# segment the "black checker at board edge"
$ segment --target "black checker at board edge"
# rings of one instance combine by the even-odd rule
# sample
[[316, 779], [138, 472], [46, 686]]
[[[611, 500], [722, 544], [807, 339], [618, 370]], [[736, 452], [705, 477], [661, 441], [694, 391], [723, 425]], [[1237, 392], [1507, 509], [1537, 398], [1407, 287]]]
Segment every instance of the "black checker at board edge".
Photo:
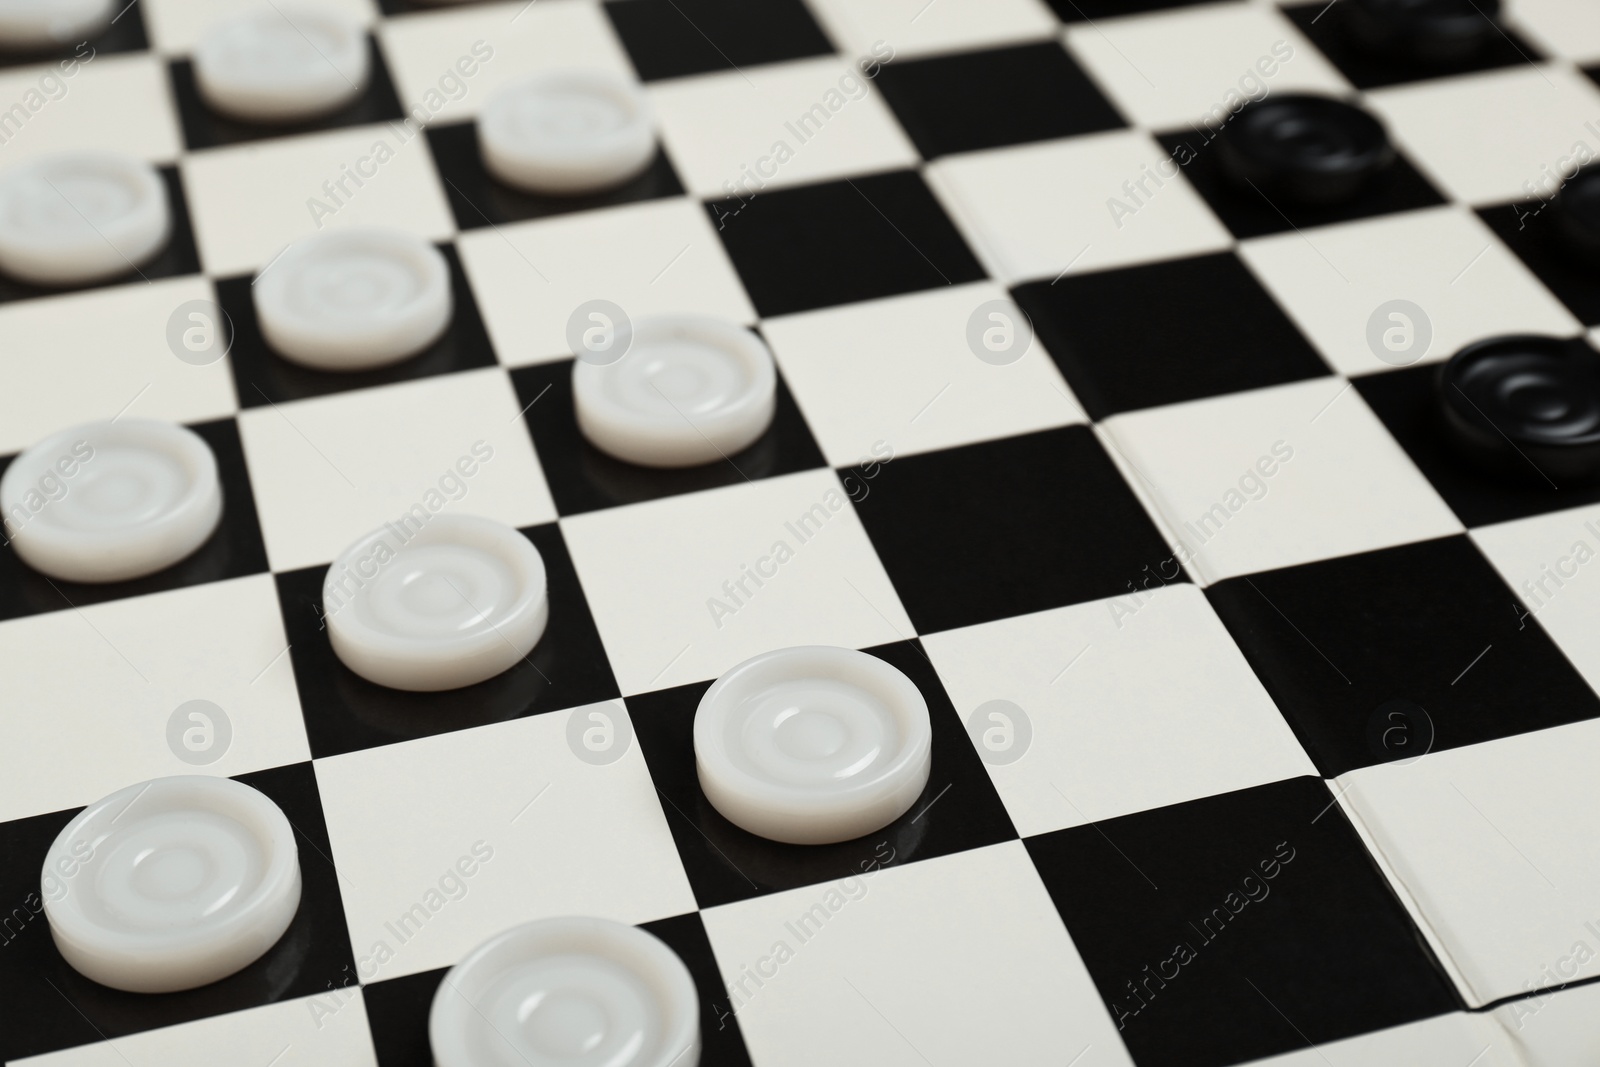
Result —
[[[1500, 5], [1478, 0], [1427, 0], [1409, 5], [1421, 13], [1412, 15], [1375, 12], [1376, 8], [1395, 8], [1389, 2], [1357, 6], [1355, 0], [1345, 0], [1331, 5], [1325, 0], [1311, 0], [1284, 8], [1283, 12], [1354, 87], [1364, 90], [1540, 62], [1544, 55], [1514, 30], [1499, 24], [1496, 13]], [[1465, 11], [1472, 21], [1464, 25], [1455, 23]]]
[[1345, 30], [1357, 45], [1373, 54], [1400, 57], [1428, 64], [1453, 65], [1468, 62], [1485, 49], [1500, 33], [1497, 22], [1501, 7], [1499, 0], [1346, 0]]
[[1591, 484], [1600, 479], [1600, 354], [1582, 340], [1527, 335], [1483, 339], [1460, 350], [1439, 370], [1438, 387], [1445, 428], [1461, 453], [1488, 469], [1512, 478], [1542, 480], [1556, 487], [1566, 483]]
[[1224, 172], [1239, 188], [1255, 190], [1270, 198], [1282, 197], [1301, 204], [1335, 204], [1355, 198], [1373, 177], [1393, 164], [1396, 153], [1381, 122], [1367, 112], [1335, 98], [1308, 94], [1272, 95], [1246, 106], [1223, 130], [1216, 146]]

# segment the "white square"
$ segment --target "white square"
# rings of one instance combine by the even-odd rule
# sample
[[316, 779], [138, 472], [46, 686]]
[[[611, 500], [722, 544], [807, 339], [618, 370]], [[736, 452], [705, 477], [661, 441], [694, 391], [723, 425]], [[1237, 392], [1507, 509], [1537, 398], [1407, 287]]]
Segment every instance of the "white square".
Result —
[[[478, 515], [519, 527], [553, 521], [556, 513], [509, 381], [500, 368], [489, 368], [248, 410], [238, 420], [268, 555], [274, 571], [287, 571], [330, 561], [356, 539], [419, 504], [431, 511]], [[442, 483], [464, 457], [476, 473]]]
[[1554, 183], [1564, 161], [1582, 161], [1577, 145], [1585, 145], [1589, 158], [1600, 157], [1600, 88], [1576, 71], [1556, 64], [1520, 64], [1500, 70], [1373, 91], [1366, 101], [1387, 122], [1391, 134], [1413, 160], [1448, 195], [1474, 205], [1526, 199]]
[[[1021, 708], [1032, 731], [1026, 748], [1015, 762], [989, 764], [989, 772], [1018, 832], [1025, 837], [1317, 772], [1200, 590], [1185, 583], [923, 637], [923, 643], [963, 721], [988, 702], [1003, 699]], [[996, 734], [995, 744], [1016, 743], [1018, 724], [989, 720], [1011, 735]]]
[[580, 0], [515, 0], [511, 3], [479, 4], [411, 14], [385, 20], [381, 27], [381, 40], [403, 109], [409, 111], [421, 103], [433, 123], [461, 121], [474, 117], [493, 94], [502, 87], [547, 71], [575, 68], [606, 71], [633, 80], [632, 68], [599, 4]]
[[1600, 631], [1600, 565], [1593, 565], [1600, 550], [1600, 505], [1550, 513], [1471, 530], [1472, 539], [1523, 604], [1592, 687], [1600, 691], [1600, 653], [1593, 636]]
[[607, 654], [624, 696], [713, 678], [745, 659], [781, 647], [818, 643], [859, 649], [912, 637], [913, 628], [837, 476], [831, 470], [816, 470], [561, 519], [561, 525]]
[[291, 242], [330, 227], [383, 226], [402, 229], [434, 241], [450, 239], [456, 230], [423, 133], [393, 122], [204, 151], [184, 157], [182, 170], [202, 263], [212, 277], [239, 274], [262, 269]]
[[1300, 1050], [1251, 1062], [1251, 1067], [1372, 1067], [1376, 1065], [1403, 1065], [1407, 1067], [1529, 1067], [1515, 1053], [1510, 1038], [1493, 1019], [1466, 1012], [1453, 1012], [1332, 1042], [1320, 1043]]
[[[1157, 143], [1145, 134], [1131, 131], [1114, 132], [945, 157], [928, 165], [927, 178], [991, 275], [1010, 283], [1217, 251], [1231, 247], [1232, 238]], [[1112, 211], [1113, 199], [1124, 195], [1120, 186], [1148, 172], [1157, 174], [1153, 195], [1131, 215]]]
[[319, 760], [315, 766], [359, 977], [367, 983], [455, 964], [478, 944], [520, 922], [583, 913], [635, 924], [695, 910], [696, 905], [642, 754], [636, 743], [611, 764], [593, 766], [567, 747], [568, 717], [596, 712], [627, 719], [619, 702], [524, 718]]
[[968, 321], [982, 304], [1000, 300], [1013, 325], [1024, 318], [1001, 287], [984, 282], [765, 320], [761, 328], [831, 467], [850, 467], [886, 444], [896, 457], [1081, 422], [1086, 418], [1047, 352], [1037, 340], [1013, 363], [998, 366], [979, 359], [968, 345]]
[[920, 158], [870, 80], [847, 60], [833, 56], [652, 83], [648, 88], [670, 156], [690, 194], [705, 198], [738, 195], [747, 199], [765, 189], [914, 166]]
[[1380, 765], [1351, 772], [1339, 778], [1343, 804], [1375, 847], [1371, 851], [1399, 885], [1415, 918], [1473, 1007], [1535, 989], [1600, 974], [1600, 856], [1584, 845], [1600, 836], [1600, 782], [1592, 771], [1600, 757], [1600, 721], [1592, 720], [1426, 755], [1413, 763]]
[[190, 299], [216, 299], [211, 284], [201, 276], [188, 276], [0, 305], [0, 335], [8, 340], [0, 351], [0, 455], [21, 450], [52, 432], [84, 422], [126, 415], [191, 423], [232, 416], [238, 408], [227, 360], [200, 367], [179, 360], [167, 345], [167, 322], [175, 310]]
[[1563, 57], [1582, 63], [1590, 63], [1600, 58], [1600, 9], [1586, 0], [1517, 0], [1507, 13], [1511, 24], [1537, 47], [1548, 55]]
[[1207, 585], [1230, 577], [1460, 533], [1460, 523], [1349, 383], [1340, 377], [1323, 378], [1119, 415], [1103, 424], [1122, 460], [1129, 465], [1185, 567]]
[[1308, 91], [1342, 96], [1352, 91], [1348, 83], [1286, 17], [1269, 4], [1220, 3], [1082, 23], [1066, 28], [1067, 47], [1120, 109], [1138, 125], [1157, 130], [1202, 123], [1217, 129], [1248, 100], [1273, 93]]
[[1515, 1067], [1563, 1067], [1600, 1062], [1600, 1031], [1593, 1025], [1600, 1012], [1600, 985], [1589, 984], [1545, 993], [1509, 1003], [1495, 1010], [1492, 1015], [1513, 1038], [1522, 1057]]
[[[159, 52], [170, 55], [190, 52], [203, 33], [216, 23], [267, 6], [248, 0], [141, 0], [140, 7], [153, 47]], [[342, 16], [365, 27], [378, 20], [378, 10], [373, 0], [319, 0], [316, 9], [327, 14]]]
[[362, 992], [356, 988], [315, 996], [282, 1001], [247, 1010], [224, 1014], [15, 1061], [28, 1067], [170, 1067], [175, 1064], [247, 1064], [276, 1055], [270, 1067], [377, 1067]]
[[579, 305], [601, 297], [615, 302], [633, 319], [660, 314], [698, 314], [749, 325], [756, 314], [702, 207], [691, 199], [671, 198], [473, 231], [458, 237], [457, 246], [499, 359], [508, 367], [568, 358], [572, 354], [564, 334], [568, 318]]
[[[1582, 326], [1472, 212], [1462, 207], [1446, 206], [1240, 242], [1239, 254], [1322, 355], [1341, 372], [1350, 375], [1386, 370], [1406, 363], [1443, 361], [1467, 343], [1491, 336], [1518, 333], [1577, 334]], [[1432, 341], [1424, 354], [1416, 353], [1420, 325], [1412, 321], [1409, 334], [1397, 333], [1391, 339], [1400, 348], [1385, 361], [1377, 356], [1368, 339], [1369, 321], [1383, 304], [1404, 299], [1423, 309]], [[1407, 326], [1384, 313], [1380, 330]]]
[[0, 75], [0, 141], [8, 166], [41, 155], [65, 151], [101, 150], [119, 152], [155, 163], [171, 163], [180, 153], [181, 141], [165, 64], [149, 54], [96, 56], [81, 48], [84, 59], [71, 59], [52, 64], [12, 68]]
[[[0, 821], [87, 804], [129, 784], [165, 775], [201, 773], [229, 776], [310, 759], [274, 581], [262, 574], [72, 609], [63, 601], [62, 610], [0, 623], [0, 660], [6, 664], [7, 702], [13, 709], [34, 709], [45, 718], [23, 746], [0, 746]], [[206, 700], [221, 708], [232, 731], [225, 751], [207, 765], [180, 759], [169, 745], [169, 726], [180, 706], [194, 700]], [[211, 722], [212, 745], [221, 743], [222, 729]], [[207, 726], [184, 715], [182, 730]], [[203, 751], [204, 735], [196, 735], [193, 742]]]
[[1132, 1067], [1096, 989], [1023, 846], [1015, 841], [900, 866], [864, 847], [862, 872], [840, 880], [708, 909], [701, 914], [740, 1030], [754, 1061], [768, 1067], [826, 1064], [998, 1063], [1019, 1064], [1071, 1063], [1076, 1067]]
[[1059, 21], [1040, 0], [905, 0], [812, 0], [814, 12], [847, 56], [857, 61], [892, 56], [890, 62], [946, 52], [995, 48], [1053, 38], [1059, 28]]

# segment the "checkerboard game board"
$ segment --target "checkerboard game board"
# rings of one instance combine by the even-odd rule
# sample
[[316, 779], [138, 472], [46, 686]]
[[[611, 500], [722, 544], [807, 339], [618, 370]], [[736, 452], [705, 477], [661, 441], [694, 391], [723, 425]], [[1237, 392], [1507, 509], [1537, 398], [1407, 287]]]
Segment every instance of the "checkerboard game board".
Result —
[[[172, 247], [137, 277], [61, 295], [0, 285], [0, 455], [75, 423], [128, 413], [190, 424], [217, 452], [227, 487], [222, 528], [196, 556], [157, 576], [107, 588], [52, 584], [0, 552], [0, 1060], [36, 1065], [425, 1065], [427, 1007], [444, 970], [487, 937], [525, 919], [584, 912], [643, 925], [685, 958], [700, 988], [705, 1065], [1356, 1065], [1566, 1067], [1600, 1059], [1600, 602], [1600, 490], [1500, 485], [1459, 463], [1439, 440], [1430, 405], [1437, 364], [1468, 341], [1518, 331], [1600, 339], [1600, 283], [1551, 254], [1546, 205], [1579, 145], [1600, 156], [1600, 10], [1587, 0], [1511, 0], [1504, 38], [1470, 67], [1442, 75], [1368, 61], [1342, 44], [1339, 5], [1113, 0], [519, 0], [414, 8], [401, 0], [321, 0], [370, 23], [377, 74], [366, 96], [326, 122], [271, 136], [212, 117], [198, 102], [187, 51], [232, 0], [134, 0], [66, 80], [19, 61], [0, 68], [0, 166], [74, 146], [114, 147], [160, 165], [179, 221]], [[244, 972], [192, 992], [143, 997], [95, 986], [61, 961], [37, 905], [44, 849], [78, 808], [128, 783], [193, 770], [166, 741], [174, 709], [198, 699], [222, 709], [231, 735], [201, 772], [238, 777], [276, 800], [298, 832], [304, 900], [285, 938]], [[862, 648], [904, 670], [929, 699], [936, 741], [926, 796], [880, 835], [812, 849], [744, 834], [711, 809], [696, 784], [690, 729], [698, 697], [727, 666], [768, 649], [810, 642]], [[368, 685], [335, 660], [316, 614], [322, 571], [343, 545], [408, 508], [479, 441], [494, 450], [451, 507], [523, 528], [549, 567], [551, 624], [530, 662], [466, 691], [416, 695]], [[782, 378], [774, 428], [731, 463], [679, 473], [630, 469], [585, 445], [573, 416], [566, 317], [596, 297], [630, 312], [709, 314], [759, 329]], [[375, 374], [315, 374], [268, 354], [253, 316], [250, 277], [316, 225], [394, 225], [438, 243], [455, 274], [455, 324], [421, 357]], [[654, 168], [615, 194], [563, 203], [508, 192], [481, 170], [471, 121], [493, 90], [534, 70], [577, 65], [636, 75], [658, 112], [663, 148]], [[1246, 95], [1293, 90], [1340, 94], [1382, 116], [1402, 156], [1383, 180], [1344, 208], [1286, 213], [1219, 184], [1206, 123]], [[173, 358], [167, 321], [188, 300], [215, 300], [232, 320], [231, 355], [204, 367]], [[1374, 355], [1368, 320], [1391, 299], [1420, 308], [1429, 338], [1402, 367]], [[792, 549], [775, 576], [735, 599], [725, 590], [781, 540]], [[1025, 331], [1005, 360], [981, 359], [973, 323]], [[604, 758], [581, 759], [568, 739], [598, 725], [612, 733]], [[803, 541], [785, 523], [843, 496]]]

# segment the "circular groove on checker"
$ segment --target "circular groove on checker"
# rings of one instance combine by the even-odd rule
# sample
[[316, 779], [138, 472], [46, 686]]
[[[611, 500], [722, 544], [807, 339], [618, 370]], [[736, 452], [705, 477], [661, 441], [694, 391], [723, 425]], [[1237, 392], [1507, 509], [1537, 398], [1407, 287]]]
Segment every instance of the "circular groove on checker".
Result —
[[225, 978], [255, 961], [276, 943], [294, 918], [301, 896], [301, 877], [293, 829], [278, 806], [257, 790], [226, 778], [195, 775], [160, 778], [120, 790], [87, 807], [60, 832], [46, 856], [42, 880], [44, 907], [55, 942], [65, 960], [85, 977], [117, 989], [147, 994], [189, 989]]
[[1219, 161], [1226, 176], [1240, 189], [1301, 204], [1324, 205], [1347, 201], [1360, 193], [1380, 173], [1393, 164], [1396, 155], [1383, 126], [1372, 114], [1336, 98], [1304, 94], [1281, 94], [1248, 105], [1223, 128], [1217, 140]]
[[221, 519], [223, 500], [216, 458], [202, 437], [185, 427], [161, 421], [128, 418], [87, 424], [61, 431], [31, 446], [14, 460], [0, 479], [0, 511], [17, 554], [32, 568], [64, 581], [101, 583], [128, 580], [160, 571], [185, 559], [209, 539]]
[[429, 1021], [430, 1044], [437, 1067], [477, 1067], [484, 1064], [591, 1067], [694, 1067], [700, 1061], [699, 998], [688, 968], [666, 944], [643, 930], [602, 918], [563, 917], [533, 921], [506, 931], [479, 946], [446, 974], [433, 999]]
[[293, 123], [316, 118], [348, 105], [366, 91], [371, 72], [367, 37], [359, 24], [331, 13], [300, 7], [274, 7], [226, 18], [208, 28], [195, 47], [193, 64], [197, 89], [208, 107], [225, 116], [254, 123]]
[[510, 86], [494, 96], [483, 109], [477, 124], [479, 150], [487, 170], [502, 182], [528, 192], [549, 195], [580, 195], [603, 191], [633, 179], [649, 167], [657, 152], [654, 119], [644, 94], [635, 84], [617, 75], [596, 71], [573, 71], [548, 74]]
[[755, 442], [770, 427], [775, 411], [777, 371], [769, 348], [751, 330], [715, 319], [677, 316], [641, 320], [633, 324], [630, 345], [621, 359], [602, 365], [580, 358], [573, 367], [574, 402], [580, 431], [595, 447], [619, 459], [645, 466], [666, 468], [695, 466], [726, 459]]
[[421, 505], [352, 544], [331, 564], [323, 585], [323, 617], [334, 651], [347, 667], [369, 681], [400, 690], [435, 691], [462, 688], [498, 675], [527, 657], [543, 634], [549, 614], [546, 568], [537, 549], [518, 529], [477, 516], [428, 515]]
[[360, 371], [395, 363], [414, 356], [434, 343], [449, 325], [454, 308], [449, 265], [438, 249], [421, 237], [394, 229], [357, 228], [328, 231], [295, 243], [262, 270], [252, 289], [262, 333], [270, 346], [286, 359], [317, 370]]
[[1540, 489], [1600, 480], [1600, 354], [1581, 340], [1529, 335], [1483, 339], [1458, 351], [1438, 372], [1438, 395], [1449, 440], [1462, 456], [1479, 467], [1515, 478]]
[[793, 844], [819, 844], [850, 840], [884, 827], [906, 812], [922, 793], [931, 769], [931, 725], [926, 701], [911, 679], [881, 659], [855, 650], [825, 646], [803, 646], [768, 652], [738, 664], [716, 680], [698, 705], [693, 732], [699, 782], [710, 803], [729, 821], [757, 835]]
[[115, 0], [0, 0], [0, 49], [8, 51], [30, 51], [57, 48], [82, 42], [101, 33], [111, 21], [118, 7]]
[[80, 285], [135, 272], [169, 243], [173, 225], [166, 186], [153, 166], [130, 156], [109, 152], [81, 151], [48, 155], [0, 173], [0, 271], [24, 282], [42, 286]]

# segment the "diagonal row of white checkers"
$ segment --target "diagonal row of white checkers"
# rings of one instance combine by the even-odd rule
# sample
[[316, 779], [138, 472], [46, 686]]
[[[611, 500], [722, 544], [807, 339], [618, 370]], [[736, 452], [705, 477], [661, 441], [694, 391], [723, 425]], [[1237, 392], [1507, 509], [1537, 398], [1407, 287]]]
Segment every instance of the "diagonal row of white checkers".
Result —
[[[1572, 64], [1600, 60], [1600, 19], [1572, 0], [1536, 0], [1516, 8], [1517, 27], [1559, 61], [1366, 94], [1451, 205], [1236, 243], [1196, 193], [1174, 184], [1119, 229], [1102, 207], [1105, 194], [1163, 155], [1148, 133], [1198, 119], [1226, 86], [1280, 39], [1296, 45], [1274, 88], [1350, 89], [1270, 3], [1228, 3], [1063, 29], [1041, 4], [916, 4], [828, 0], [818, 16], [848, 54], [888, 38], [904, 56], [1058, 37], [1138, 129], [949, 157], [922, 169], [994, 281], [761, 320], [760, 325], [829, 465], [853, 465], [886, 440], [899, 457], [1085, 421], [1071, 390], [1041, 350], [1001, 369], [974, 360], [962, 334], [971, 309], [1015, 283], [1234, 248], [1326, 361], [1343, 376], [1384, 370], [1360, 340], [1367, 312], [1398, 289], [1435, 313], [1434, 361], [1474, 337], [1517, 331], [1575, 334], [1582, 328], [1468, 208], [1510, 199], [1600, 118], [1600, 93]], [[185, 154], [164, 71], [219, 5], [190, 0], [141, 0], [157, 54], [98, 57], [4, 146], [5, 163], [88, 142], [180, 167], [205, 275], [0, 305], [0, 454], [13, 452], [56, 428], [122, 411], [189, 422], [237, 416], [272, 571], [322, 565], [355, 536], [404, 510], [478, 440], [495, 448], [461, 505], [520, 527], [559, 520], [624, 698], [713, 676], [751, 654], [789, 643], [871, 646], [914, 636], [911, 622], [850, 504], [734, 617], [717, 622], [705, 602], [829, 492], [849, 496], [835, 473], [818, 470], [571, 517], [558, 516], [505, 369], [498, 367], [242, 411], [226, 364], [193, 368], [167, 351], [163, 326], [172, 307], [212, 294], [211, 279], [253, 272], [314, 225], [304, 200], [390, 132], [381, 126]], [[574, 709], [316, 761], [357, 960], [480, 839], [495, 850], [468, 888], [473, 907], [445, 907], [368, 980], [444, 966], [511, 921], [580, 910], [640, 922], [696, 908], [640, 751], [602, 768], [572, 760], [562, 737]], [[959, 713], [1005, 698], [1034, 711], [1034, 759], [989, 770], [1011, 818], [1024, 837], [1315, 771], [1199, 591], [1171, 586], [1123, 626], [1103, 600], [931, 635], [923, 641]], [[882, 871], [837, 916], [850, 935], [815, 944], [784, 969], [784, 997], [753, 997], [739, 1019], [759, 1062], [911, 1056], [873, 1009], [954, 1062], [982, 1062], [972, 1017], [1014, 1022], [1018, 1063], [1082, 1034], [1083, 1065], [1126, 1062], [1118, 1038], [1020, 845], [1011, 843]], [[566, 311], [600, 291], [640, 314], [686, 310], [755, 325], [756, 313], [699, 202], [766, 149], [774, 122], [805, 109], [849, 67], [841, 56], [649, 85], [686, 196], [458, 234], [428, 153], [412, 145], [327, 224], [385, 224], [456, 244], [503, 368], [563, 359]], [[9, 702], [49, 710], [50, 727], [0, 751], [7, 820], [86, 803], [131, 781], [182, 771], [163, 740], [170, 709], [200, 694], [230, 709], [236, 740], [211, 773], [236, 774], [311, 758], [272, 579], [265, 574], [1, 623]], [[1473, 1006], [1520, 993], [1591, 934], [1600, 863], [1573, 845], [1600, 832], [1593, 773], [1600, 733], [1589, 722], [1350, 773], [1330, 783]], [[1264, 494], [1200, 551], [1191, 572], [1203, 582], [1454, 534], [1464, 529], [1352, 387], [1329, 378], [1113, 416], [1095, 430], [1168, 537], [1212, 506], [1279, 440], [1294, 448]], [[604, 16], [588, 0], [483, 5], [387, 20], [378, 33], [403, 102], [417, 100], [476, 39], [493, 39], [497, 56], [434, 121], [464, 121], [515, 70], [572, 62], [629, 70]], [[137, 1062], [250, 1046], [251, 1034], [296, 1034], [311, 1063], [370, 1058], [359, 1001], [325, 1024], [300, 1001], [61, 1054], [52, 1063]], [[1373, 1063], [1411, 1048], [1456, 1067], [1486, 1047], [1512, 1065], [1516, 1041], [1557, 1043], [1576, 990], [1528, 1017], [1456, 1015], [1286, 1058], [1283, 1063]], [[918, 165], [915, 151], [871, 90], [773, 181], [779, 186]], [[1470, 536], [1515, 590], [1595, 535], [1600, 509], [1579, 509], [1475, 529]], [[726, 977], [756, 963], [825, 886], [703, 911]], [[1587, 680], [1600, 688], [1600, 584], [1586, 572], [1536, 616]], [[931, 976], [991, 974], [954, 1012]], [[106, 706], [117, 707], [126, 745], [100, 745]], [[35, 74], [0, 74], [0, 100], [22, 98]], [[896, 968], [854, 990], [842, 979], [887, 958]], [[376, 24], [368, 3], [340, 4]], [[925, 945], [929, 923], [950, 937]]]

